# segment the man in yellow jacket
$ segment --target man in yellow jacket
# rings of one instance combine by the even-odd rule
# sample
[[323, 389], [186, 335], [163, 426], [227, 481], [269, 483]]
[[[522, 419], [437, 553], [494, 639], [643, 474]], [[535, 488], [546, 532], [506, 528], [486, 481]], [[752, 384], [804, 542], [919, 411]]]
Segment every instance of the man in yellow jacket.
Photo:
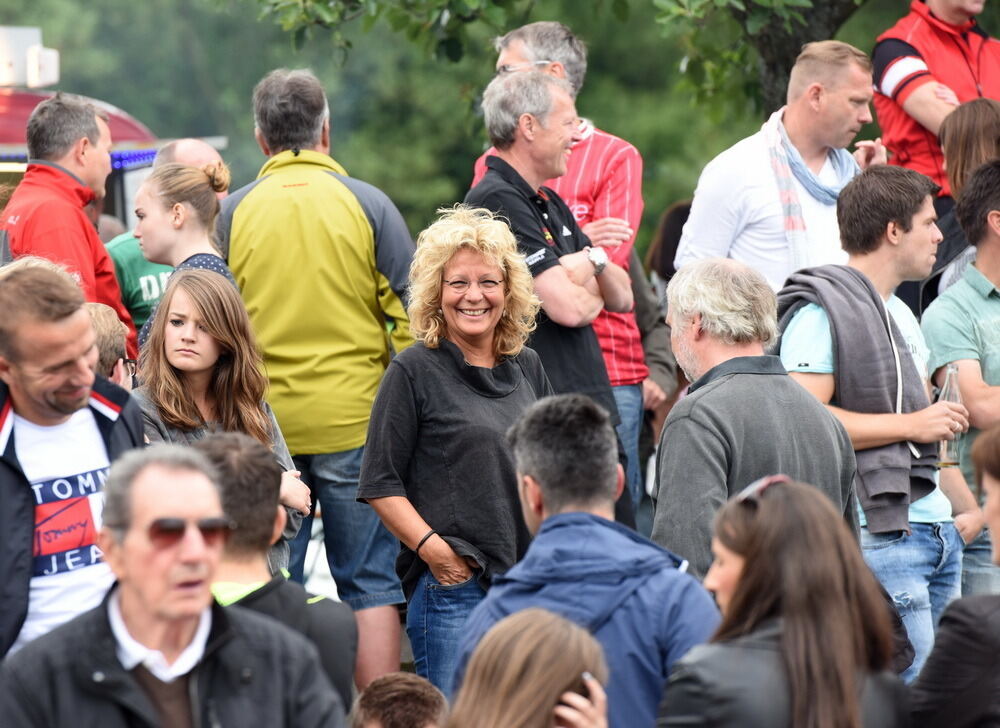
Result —
[[[399, 351], [412, 343], [403, 299], [414, 244], [399, 211], [383, 192], [350, 176], [329, 154], [329, 107], [321, 84], [310, 71], [277, 69], [264, 77], [254, 90], [255, 137], [267, 160], [255, 181], [232, 194], [224, 203], [216, 234], [239, 286], [265, 358], [270, 385], [269, 400], [296, 463], [321, 508], [329, 564], [341, 598], [355, 610], [359, 629], [359, 651], [355, 678], [360, 690], [378, 676], [398, 669], [400, 629], [396, 605], [405, 601], [393, 567], [398, 545], [368, 505], [356, 502], [355, 495], [371, 406], [392, 350]], [[300, 581], [313, 518], [308, 517], [293, 546], [290, 569]]]

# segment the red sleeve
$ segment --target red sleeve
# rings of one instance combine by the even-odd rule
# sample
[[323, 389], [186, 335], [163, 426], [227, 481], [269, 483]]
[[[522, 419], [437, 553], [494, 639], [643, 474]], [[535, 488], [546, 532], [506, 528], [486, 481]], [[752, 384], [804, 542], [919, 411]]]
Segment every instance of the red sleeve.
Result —
[[103, 303], [113, 308], [121, 319], [129, 328], [127, 347], [130, 359], [137, 357], [138, 351], [137, 335], [131, 318], [122, 301], [112, 262], [92, 225], [82, 213], [76, 218], [50, 214], [42, 207], [33, 214], [18, 237], [18, 245], [12, 245], [13, 256], [34, 255], [64, 265], [80, 286], [86, 300]]
[[485, 163], [486, 157], [494, 154], [497, 150], [493, 147], [491, 147], [474, 162], [474, 176], [470, 185], [470, 189], [476, 186], [481, 181], [487, 170]]
[[610, 257], [613, 262], [628, 270], [630, 256], [641, 221], [644, 205], [642, 197], [642, 180], [643, 162], [638, 150], [630, 144], [626, 144], [615, 156], [607, 173], [603, 177], [594, 203], [592, 217], [596, 220], [607, 217], [613, 217], [626, 220], [634, 231], [631, 239], [611, 251]]
[[138, 358], [138, 342], [136, 330], [129, 312], [123, 302], [119, 285], [115, 273], [113, 261], [92, 227], [89, 231], [89, 240], [92, 252], [92, 266], [94, 277], [94, 297], [87, 299], [106, 304], [116, 311], [120, 319], [128, 326], [127, 349], [130, 358]]

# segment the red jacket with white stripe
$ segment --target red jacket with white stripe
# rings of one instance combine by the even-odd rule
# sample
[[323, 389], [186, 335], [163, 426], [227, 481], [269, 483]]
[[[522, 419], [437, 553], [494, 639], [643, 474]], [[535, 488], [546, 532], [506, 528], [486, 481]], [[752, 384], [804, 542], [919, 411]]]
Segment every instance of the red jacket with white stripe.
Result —
[[[0, 659], [5, 655], [17, 638], [27, 614], [34, 558], [35, 506], [32, 488], [17, 458], [13, 432], [14, 416], [13, 405], [7, 385], [0, 381]], [[89, 405], [104, 441], [109, 463], [128, 450], [144, 446], [141, 410], [128, 392], [98, 376], [93, 384]]]
[[42, 257], [65, 266], [81, 287], [87, 301], [102, 303], [111, 307], [128, 327], [128, 349], [130, 357], [137, 357], [137, 337], [131, 317], [123, 303], [113, 263], [84, 209], [94, 198], [94, 192], [61, 166], [46, 161], [31, 161], [28, 166], [26, 174], [11, 196], [0, 221], [0, 233], [6, 236], [14, 259], [28, 255]]
[[938, 82], [950, 88], [962, 103], [982, 97], [1000, 99], [1000, 41], [987, 35], [973, 20], [957, 27], [936, 18], [922, 0], [912, 0], [910, 12], [879, 37], [873, 52], [875, 92], [874, 102], [885, 145], [892, 153], [891, 163], [911, 168], [928, 176], [942, 187], [942, 194], [951, 194], [938, 138], [905, 112], [902, 105], [914, 90], [927, 83]]
[[[566, 175], [542, 183], [556, 192], [568, 206], [580, 226], [607, 217], [625, 219], [634, 231], [638, 231], [644, 206], [641, 189], [642, 159], [637, 149], [625, 140], [596, 128], [588, 121], [584, 121], [583, 139], [574, 146], [568, 161]], [[642, 340], [633, 312], [619, 313], [602, 310], [592, 324], [599, 341], [611, 386], [621, 386], [641, 383], [649, 374], [642, 348]], [[632, 238], [616, 248], [606, 248], [610, 260], [628, 271], [631, 251], [635, 242], [635, 232]], [[491, 147], [475, 163], [472, 188], [481, 180], [486, 171], [485, 158], [497, 151]]]

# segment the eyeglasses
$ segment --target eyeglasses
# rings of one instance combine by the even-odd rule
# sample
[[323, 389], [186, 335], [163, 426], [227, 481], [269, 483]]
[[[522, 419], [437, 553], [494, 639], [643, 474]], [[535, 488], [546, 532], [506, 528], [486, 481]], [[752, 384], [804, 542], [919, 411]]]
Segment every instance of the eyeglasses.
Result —
[[536, 61], [530, 61], [514, 64], [504, 64], [496, 68], [496, 75], [504, 75], [522, 70], [526, 70], [525, 67], [530, 68], [534, 66], [542, 66], [550, 64], [554, 62], [550, 60], [540, 60]]
[[149, 526], [147, 532], [150, 541], [154, 547], [161, 550], [170, 548], [178, 544], [184, 537], [189, 526], [193, 526], [198, 529], [206, 546], [214, 547], [223, 543], [234, 526], [229, 519], [224, 517], [211, 517], [190, 521], [186, 519], [174, 517], [165, 517], [154, 520]]
[[[471, 282], [463, 279], [457, 279], [453, 280], [445, 280], [442, 282], [453, 291], [460, 294], [468, 291], [471, 286]], [[481, 291], [488, 293], [496, 291], [503, 284], [504, 280], [482, 279], [477, 284]]]
[[763, 492], [770, 486], [777, 483], [789, 483], [793, 481], [789, 476], [782, 474], [776, 474], [761, 478], [748, 485], [735, 496], [735, 501], [739, 503], [752, 503], [757, 504]]
[[124, 366], [126, 371], [130, 377], [135, 377], [137, 370], [137, 359], [123, 359]]

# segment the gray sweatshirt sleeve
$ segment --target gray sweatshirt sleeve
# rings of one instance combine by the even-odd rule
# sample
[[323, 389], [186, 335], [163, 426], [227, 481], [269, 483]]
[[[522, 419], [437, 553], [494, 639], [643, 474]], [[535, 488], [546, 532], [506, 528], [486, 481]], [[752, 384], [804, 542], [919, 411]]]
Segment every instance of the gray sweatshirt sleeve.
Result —
[[710, 547], [714, 514], [728, 498], [727, 475], [729, 468], [729, 453], [726, 444], [713, 432], [686, 415], [668, 420], [664, 428], [657, 460], [655, 512], [651, 540], [689, 561], [689, 573], [701, 580], [712, 562]]

